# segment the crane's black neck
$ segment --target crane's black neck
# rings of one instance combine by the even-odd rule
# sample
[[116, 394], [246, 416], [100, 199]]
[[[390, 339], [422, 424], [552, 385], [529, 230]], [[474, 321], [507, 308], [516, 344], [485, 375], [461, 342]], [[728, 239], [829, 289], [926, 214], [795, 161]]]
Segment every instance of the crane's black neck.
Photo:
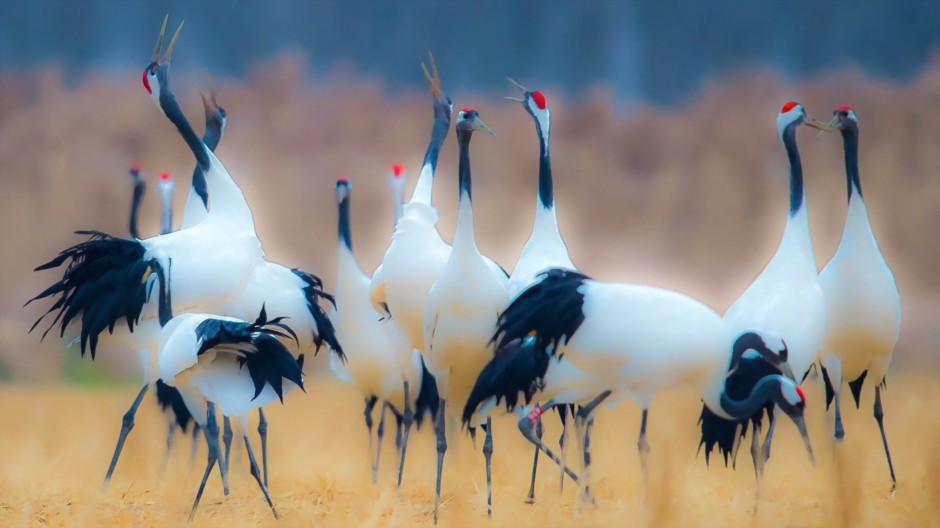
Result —
[[780, 392], [780, 388], [783, 378], [778, 375], [770, 375], [763, 378], [759, 381], [744, 400], [735, 400], [723, 390], [720, 396], [720, 404], [723, 410], [734, 419], [739, 419], [751, 416], [765, 404], [769, 401], [774, 399]]
[[197, 163], [204, 171], [208, 171], [210, 161], [203, 142], [196, 134], [187, 120], [169, 87], [167, 75], [167, 67], [160, 67], [157, 71], [157, 76], [160, 87], [159, 103], [166, 116], [175, 126], [195, 156]]
[[[222, 136], [224, 124], [221, 120], [207, 114], [206, 121], [206, 128], [202, 138], [203, 142], [210, 151], [214, 152], [220, 142]], [[204, 206], [208, 209], [208, 193], [205, 172], [199, 164], [197, 158], [197, 163], [192, 178], [192, 187], [201, 200]]]
[[[159, 320], [161, 327], [165, 327], [168, 322], [173, 318], [171, 302], [170, 283], [169, 272], [165, 272], [161, 264], [155, 258], [151, 263], [151, 268], [157, 276], [159, 285], [158, 310]], [[171, 270], [172, 264], [172, 258], [169, 261], [169, 270]]]
[[144, 181], [141, 180], [134, 183], [133, 194], [130, 215], [129, 226], [129, 230], [132, 237], [139, 239], [140, 237], [138, 226], [139, 207], [145, 192], [146, 186]]
[[349, 211], [350, 207], [349, 202], [351, 198], [347, 195], [339, 204], [338, 235], [340, 244], [344, 244], [347, 249], [352, 253], [352, 246], [350, 224], [350, 216]]
[[459, 185], [461, 197], [465, 193], [470, 201], [472, 201], [472, 191], [471, 170], [469, 152], [469, 146], [472, 135], [472, 131], [458, 129], [456, 133], [459, 147], [459, 165], [458, 169], [459, 175]]
[[799, 121], [794, 121], [786, 126], [784, 130], [782, 140], [787, 153], [790, 169], [790, 216], [794, 216], [803, 206], [804, 198], [803, 176], [801, 160], [796, 141], [796, 131], [799, 125]]
[[796, 131], [799, 125], [799, 121], [794, 121], [786, 126], [783, 133], [782, 140], [787, 153], [790, 169], [790, 216], [794, 216], [803, 206], [804, 196], [803, 176], [801, 160], [796, 140]]
[[450, 102], [448, 98], [441, 100], [435, 98], [434, 107], [434, 121], [432, 126], [430, 140], [424, 158], [422, 165], [431, 165], [432, 173], [436, 170], [439, 154], [450, 128], [451, 121], [450, 108]]
[[858, 164], [858, 126], [853, 123], [840, 130], [843, 138], [847, 184], [847, 192], [848, 198], [850, 201], [854, 191], [861, 197], [862, 197]]
[[553, 186], [550, 157], [549, 151], [548, 138], [549, 130], [543, 134], [540, 122], [536, 119], [536, 130], [538, 135], [540, 151], [539, 166], [539, 185], [538, 192], [540, 202], [545, 209], [550, 209], [554, 207]]

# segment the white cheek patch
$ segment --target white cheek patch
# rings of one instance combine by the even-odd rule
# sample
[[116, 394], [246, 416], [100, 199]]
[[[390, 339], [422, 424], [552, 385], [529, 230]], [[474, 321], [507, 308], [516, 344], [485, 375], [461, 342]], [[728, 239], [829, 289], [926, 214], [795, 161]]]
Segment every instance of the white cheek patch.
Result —
[[781, 385], [783, 395], [789, 404], [796, 405], [801, 403], [802, 399], [797, 392], [796, 387], [792, 382], [786, 382]]

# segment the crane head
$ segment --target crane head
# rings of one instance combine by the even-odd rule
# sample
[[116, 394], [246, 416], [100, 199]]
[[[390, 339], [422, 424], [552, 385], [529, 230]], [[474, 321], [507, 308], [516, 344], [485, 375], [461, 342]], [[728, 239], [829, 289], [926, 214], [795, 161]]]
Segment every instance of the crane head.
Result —
[[212, 76], [206, 71], [206, 84], [209, 89], [209, 96], [197, 84], [195, 89], [199, 90], [199, 94], [202, 98], [202, 105], [206, 112], [206, 128], [214, 127], [218, 129], [220, 133], [225, 129], [225, 121], [228, 116], [216, 100], [215, 87], [212, 86]]
[[836, 129], [845, 129], [858, 124], [858, 118], [853, 108], [847, 105], [843, 105], [836, 108], [833, 112], [833, 117], [826, 126]]
[[533, 117], [537, 124], [540, 132], [546, 139], [550, 130], [550, 112], [547, 105], [547, 100], [542, 92], [529, 90], [510, 77], [506, 79], [523, 94], [522, 98], [507, 96], [506, 98], [513, 101], [520, 102], [528, 113]]
[[158, 186], [161, 192], [166, 193], [172, 194], [172, 191], [175, 186], [175, 181], [172, 175], [168, 172], [164, 172], [160, 174], [158, 182]]
[[129, 169], [129, 174], [132, 180], [135, 185], [142, 183], [144, 178], [143, 179], [142, 169], [140, 165], [135, 163]]
[[344, 177], [341, 177], [337, 179], [335, 187], [335, 194], [337, 203], [341, 204], [347, 200], [350, 194], [352, 185], [348, 179]]
[[430, 94], [434, 99], [434, 105], [435, 121], [440, 120], [446, 123], [449, 129], [451, 117], [453, 113], [453, 107], [451, 99], [443, 93], [438, 70], [432, 52], [428, 52], [430, 68], [422, 62], [421, 67], [428, 84]]
[[806, 400], [805, 395], [800, 386], [792, 380], [784, 378], [779, 378], [779, 386], [780, 392], [778, 396], [774, 397], [774, 401], [777, 405], [797, 426], [803, 440], [811, 464], [815, 465], [815, 459], [807, 431], [804, 415], [806, 404]]
[[181, 22], [171, 39], [165, 51], [161, 54], [162, 47], [168, 20], [168, 14], [164, 19], [161, 28], [150, 62], [142, 73], [142, 83], [144, 87], [150, 95], [152, 100], [159, 106], [159, 98], [162, 90], [166, 83], [167, 73], [169, 66], [172, 53], [183, 26], [183, 22]]
[[406, 176], [402, 164], [396, 163], [391, 166], [388, 175], [388, 182], [394, 193], [397, 195], [403, 194], [404, 188], [406, 181]]
[[794, 101], [789, 101], [783, 105], [778, 115], [777, 120], [778, 135], [782, 137], [785, 129], [793, 123], [800, 124], [804, 124], [822, 131], [826, 131], [830, 130], [826, 124], [809, 116], [805, 110], [803, 105]]
[[458, 132], [473, 133], [471, 132], [481, 130], [489, 133], [495, 137], [496, 133], [479, 117], [479, 113], [475, 110], [466, 106], [458, 114], [456, 128]]

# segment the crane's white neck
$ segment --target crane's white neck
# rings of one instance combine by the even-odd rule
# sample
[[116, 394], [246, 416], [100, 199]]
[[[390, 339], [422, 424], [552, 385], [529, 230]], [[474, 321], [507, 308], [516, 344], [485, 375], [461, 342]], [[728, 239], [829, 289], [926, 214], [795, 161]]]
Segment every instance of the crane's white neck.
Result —
[[211, 204], [205, 219], [224, 223], [227, 229], [245, 231], [249, 232], [254, 235], [255, 231], [252, 213], [241, 191], [222, 164], [214, 154], [206, 148], [210, 163], [209, 169], [206, 174], [208, 193], [210, 197]]
[[190, 186], [183, 212], [181, 225], [181, 229], [185, 229], [199, 223], [205, 219], [208, 213], [206, 206], [194, 188]]
[[410, 203], [420, 203], [432, 206], [432, 197], [434, 173], [434, 166], [429, 162], [424, 164], [419, 175], [418, 179], [411, 198]]

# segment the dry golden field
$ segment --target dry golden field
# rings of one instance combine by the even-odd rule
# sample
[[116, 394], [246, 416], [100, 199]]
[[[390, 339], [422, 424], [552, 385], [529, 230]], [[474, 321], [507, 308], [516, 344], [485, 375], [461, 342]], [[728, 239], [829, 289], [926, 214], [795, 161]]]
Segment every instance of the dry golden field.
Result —
[[[847, 441], [835, 453], [822, 411], [821, 382], [807, 382], [817, 467], [810, 466], [792, 425], [782, 423], [766, 476], [765, 499], [753, 517], [753, 471], [745, 451], [736, 473], [696, 456], [697, 397], [686, 391], [664, 394], [651, 406], [651, 483], [643, 488], [635, 445], [640, 413], [629, 403], [599, 413], [593, 444], [597, 508], [581, 508], [571, 485], [559, 496], [557, 474], [543, 461], [536, 506], [524, 505], [532, 453], [510, 419], [495, 422], [495, 526], [940, 526], [940, 273], [936, 230], [940, 222], [940, 58], [920, 74], [904, 82], [876, 80], [850, 69], [795, 82], [767, 72], [743, 72], [710, 82], [700, 95], [671, 110], [617, 101], [601, 86], [575, 100], [531, 78], [518, 80], [545, 92], [552, 110], [552, 158], [560, 226], [576, 265], [598, 279], [640, 282], [682, 290], [722, 311], [742, 292], [774, 252], [787, 214], [786, 159], [775, 135], [774, 118], [782, 102], [795, 98], [822, 119], [838, 104], [853, 104], [861, 118], [861, 184], [882, 250], [896, 274], [904, 311], [902, 332], [885, 396], [886, 422], [899, 480], [893, 497], [867, 387], [860, 411], [846, 410]], [[33, 273], [32, 268], [78, 240], [75, 228], [124, 234], [131, 190], [125, 168], [140, 162], [152, 181], [165, 169], [177, 176], [177, 211], [181, 210], [193, 163], [190, 152], [141, 89], [138, 69], [70, 79], [55, 66], [0, 78], [0, 221], [4, 231], [0, 279], [0, 526], [183, 525], [205, 463], [205, 448], [191, 468], [187, 444], [178, 449], [161, 477], [164, 425], [149, 394], [109, 491], [98, 491], [123, 414], [135, 394], [136, 356], [104, 343], [94, 364], [53, 338], [43, 342], [25, 331], [45, 307], [21, 305], [56, 279], [53, 272]], [[374, 270], [387, 246], [392, 214], [384, 173], [392, 162], [403, 162], [413, 185], [427, 140], [431, 109], [415, 63], [415, 88], [389, 93], [380, 81], [337, 75], [312, 83], [302, 60], [286, 56], [242, 79], [217, 79], [220, 103], [228, 110], [229, 125], [218, 152], [252, 206], [259, 236], [272, 260], [313, 271], [332, 289], [336, 270], [334, 180], [341, 175], [353, 180], [352, 227], [357, 257], [364, 270]], [[434, 448], [430, 430], [415, 434], [402, 490], [393, 488], [391, 434], [387, 436], [380, 483], [371, 486], [360, 402], [353, 389], [323, 376], [324, 357], [307, 365], [307, 394], [290, 394], [284, 407], [271, 408], [271, 493], [285, 526], [430, 526], [433, 506]], [[475, 139], [473, 156], [476, 233], [480, 248], [510, 270], [531, 229], [536, 193], [537, 145], [530, 116], [501, 98], [513, 91], [502, 93], [452, 93], [456, 107], [475, 106], [500, 137]], [[799, 132], [817, 262], [824, 265], [838, 243], [846, 210], [842, 149], [838, 136], [810, 143], [811, 131]], [[453, 430], [445, 468], [442, 526], [486, 526], [483, 456]], [[275, 524], [237, 450], [230, 497], [223, 499], [217, 477], [212, 479], [194, 526]], [[456, 224], [456, 147], [452, 133], [443, 149], [434, 194], [446, 240]], [[202, 67], [175, 57], [173, 88], [198, 131], [203, 114], [192, 81], [201, 81]], [[142, 233], [157, 233], [157, 193], [151, 184], [142, 211]], [[438, 57], [445, 91], [452, 62]], [[557, 420], [551, 415], [546, 439], [556, 446]]]
[[[640, 413], [630, 403], [599, 412], [592, 443], [597, 507], [581, 507], [571, 483], [559, 494], [558, 473], [543, 456], [535, 506], [524, 504], [532, 453], [509, 416], [494, 422], [494, 526], [737, 526], [826, 527], [849, 526], [923, 527], [940, 525], [940, 414], [936, 410], [940, 385], [934, 376], [911, 374], [891, 377], [885, 397], [886, 423], [898, 477], [897, 493], [890, 496], [888, 474], [875, 421], [871, 417], [871, 393], [866, 391], [861, 410], [845, 412], [847, 439], [835, 452], [821, 413], [822, 388], [818, 381], [807, 382], [810, 403], [809, 424], [818, 462], [810, 466], [794, 426], [782, 422], [766, 474], [764, 500], [753, 517], [753, 471], [747, 451], [741, 451], [737, 472], [726, 469], [714, 459], [710, 468], [696, 452], [697, 397], [689, 391], [676, 391], [655, 399], [650, 412], [651, 478], [648, 490], [643, 488], [635, 445]], [[0, 400], [0, 526], [172, 526], [184, 524], [205, 464], [205, 447], [190, 467], [188, 440], [182, 438], [164, 474], [160, 475], [165, 429], [151, 394], [145, 402], [108, 492], [98, 491], [124, 411], [136, 392], [132, 389], [106, 390], [1, 385]], [[360, 400], [351, 386], [308, 376], [306, 393], [289, 394], [284, 406], [270, 407], [270, 488], [283, 526], [431, 526], [436, 458], [431, 430], [414, 433], [401, 491], [394, 489], [393, 437], [387, 433], [378, 485], [371, 485]], [[452, 433], [444, 473], [441, 526], [486, 526], [485, 477], [482, 455], [463, 434]], [[217, 473], [213, 475], [193, 526], [276, 525], [248, 471], [241, 445], [233, 443], [232, 495], [223, 498]], [[546, 438], [553, 447], [560, 429], [555, 416], [548, 416]], [[258, 452], [258, 439], [252, 430], [253, 445]]]

